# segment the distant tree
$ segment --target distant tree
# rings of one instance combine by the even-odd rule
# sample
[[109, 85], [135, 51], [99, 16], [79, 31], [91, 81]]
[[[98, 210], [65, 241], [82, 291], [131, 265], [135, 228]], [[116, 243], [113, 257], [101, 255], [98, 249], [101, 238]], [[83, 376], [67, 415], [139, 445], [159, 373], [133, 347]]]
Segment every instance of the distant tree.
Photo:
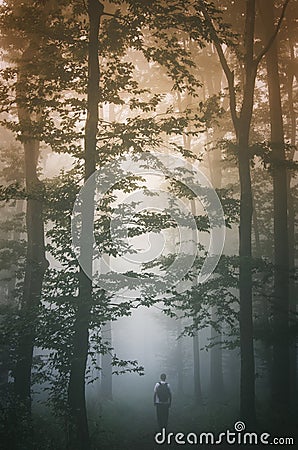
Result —
[[[45, 257], [44, 226], [43, 220], [45, 187], [40, 175], [39, 161], [41, 145], [50, 145], [61, 150], [66, 140], [70, 143], [71, 139], [77, 136], [73, 129], [75, 120], [64, 114], [71, 104], [68, 100], [62, 102], [63, 95], [77, 74], [75, 68], [69, 72], [62, 50], [61, 27], [65, 17], [62, 13], [65, 3], [52, 1], [45, 4], [30, 1], [26, 2], [7, 2], [1, 6], [1, 42], [4, 52], [5, 64], [1, 71], [1, 124], [12, 131], [22, 144], [24, 151], [25, 181], [25, 192], [23, 196], [27, 203], [26, 220], [27, 244], [27, 256], [24, 277], [23, 293], [18, 312], [18, 341], [14, 355], [16, 363], [13, 369], [15, 392], [30, 414], [31, 402], [31, 378], [33, 355], [43, 279], [48, 264]], [[16, 188], [14, 194], [19, 197], [22, 193], [21, 189]], [[65, 28], [65, 41], [68, 32]]]
[[202, 402], [202, 391], [201, 382], [200, 361], [200, 350], [199, 333], [197, 329], [194, 329], [192, 340], [193, 346], [193, 352], [194, 368], [193, 372], [194, 386], [194, 400], [195, 404], [200, 405]]
[[1, 201], [0, 204], [1, 211], [0, 232], [0, 268], [0, 308], [1, 340], [0, 351], [1, 355], [0, 378], [1, 399], [5, 403], [6, 392], [9, 388], [9, 373], [12, 369], [11, 352], [11, 341], [5, 334], [5, 322], [8, 321], [11, 314], [17, 307], [19, 276], [20, 271], [24, 263], [24, 259], [26, 248], [26, 243], [23, 238], [24, 228], [24, 201], [22, 198], [16, 199], [11, 199], [11, 194], [17, 192], [24, 184], [24, 173], [22, 161], [22, 147], [14, 142], [11, 135], [2, 130], [3, 138], [3, 147], [0, 148], [0, 159], [1, 163], [0, 180]]
[[[269, 100], [271, 136], [270, 143], [272, 150], [272, 169], [274, 206], [274, 273], [273, 324], [274, 330], [272, 380], [272, 392], [275, 408], [281, 408], [281, 417], [288, 413], [290, 385], [289, 354], [289, 258], [288, 231], [288, 217], [287, 198], [288, 180], [284, 136], [279, 73], [278, 62], [277, 42], [275, 38], [265, 56], [266, 63]], [[274, 14], [274, 2], [270, 1], [266, 7], [259, 1], [263, 30], [263, 41], [265, 45], [274, 34], [275, 21]]]
[[241, 415], [247, 422], [255, 422], [255, 375], [253, 341], [252, 296], [251, 245], [252, 221], [252, 214], [253, 210], [250, 168], [250, 127], [252, 118], [256, 75], [260, 61], [270, 48], [280, 27], [288, 1], [286, 1], [278, 24], [269, 40], [260, 52], [256, 56], [254, 44], [256, 8], [254, 0], [247, 0], [245, 4], [243, 41], [238, 46], [244, 81], [242, 88], [242, 99], [237, 101], [237, 95], [235, 83], [235, 76], [229, 65], [222, 46], [222, 38], [212, 20], [203, 2], [199, 9], [205, 18], [210, 30], [210, 38], [214, 43], [219, 58], [227, 80], [229, 93], [230, 111], [237, 140], [238, 152], [238, 162], [240, 185], [240, 213], [239, 246], [240, 266], [239, 279], [240, 301], [240, 337], [241, 359], [241, 373], [240, 396]]
[[[31, 58], [41, 58], [41, 44], [42, 38], [39, 30], [31, 28], [29, 33], [23, 21], [28, 12], [30, 5], [21, 4], [17, 2], [13, 5], [3, 5], [1, 18], [2, 26], [2, 41], [9, 59], [13, 64], [9, 71], [5, 67], [6, 77], [6, 82], [16, 76], [16, 80], [13, 85], [14, 98], [13, 102], [17, 108], [18, 123], [13, 123], [10, 119], [2, 120], [3, 124], [17, 132], [18, 138], [22, 143], [24, 151], [25, 180], [27, 197], [26, 222], [27, 240], [27, 252], [23, 292], [20, 311], [20, 319], [22, 323], [17, 353], [17, 363], [13, 373], [15, 380], [15, 391], [17, 396], [30, 412], [31, 404], [31, 371], [36, 322], [37, 310], [40, 300], [43, 277], [47, 266], [45, 255], [44, 232], [42, 213], [42, 205], [44, 188], [38, 174], [38, 164], [40, 140], [36, 131], [40, 123], [43, 107], [38, 105], [33, 106], [30, 98], [34, 83], [32, 79], [38, 84], [42, 75], [39, 71], [32, 71]], [[49, 6], [36, 9], [36, 18], [41, 24], [45, 24], [46, 18], [50, 11]], [[10, 93], [10, 85], [6, 83], [1, 108], [3, 112], [8, 111], [6, 102]], [[10, 30], [15, 27], [17, 35], [11, 36]], [[23, 37], [22, 41], [18, 41], [21, 34]], [[12, 11], [8, 10], [12, 6]]]
[[107, 400], [113, 400], [113, 393], [112, 374], [113, 370], [112, 361], [112, 356], [110, 348], [112, 347], [112, 321], [102, 326], [102, 338], [107, 346], [107, 351], [101, 355], [101, 377], [100, 375], [101, 380], [100, 391], [101, 397]]

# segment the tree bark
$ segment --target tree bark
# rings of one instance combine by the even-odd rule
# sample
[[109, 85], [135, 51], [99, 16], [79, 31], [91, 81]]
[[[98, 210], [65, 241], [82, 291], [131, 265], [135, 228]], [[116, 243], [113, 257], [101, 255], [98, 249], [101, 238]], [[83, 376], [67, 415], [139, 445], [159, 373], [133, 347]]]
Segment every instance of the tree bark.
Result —
[[183, 386], [183, 356], [182, 339], [181, 335], [182, 329], [181, 318], [178, 318], [177, 323], [177, 345], [176, 350], [177, 372], [177, 392], [178, 396], [182, 397], [184, 391]]
[[230, 112], [237, 138], [238, 150], [238, 161], [240, 184], [240, 216], [239, 239], [239, 255], [240, 259], [239, 276], [240, 310], [240, 338], [241, 360], [240, 403], [241, 416], [246, 422], [255, 423], [255, 387], [253, 335], [252, 302], [251, 242], [252, 226], [252, 209], [253, 211], [250, 169], [249, 142], [250, 127], [253, 110], [255, 80], [258, 66], [263, 57], [270, 49], [280, 28], [289, 0], [285, 0], [280, 18], [269, 39], [258, 55], [254, 57], [255, 8], [255, 0], [246, 0], [245, 23], [243, 38], [244, 55], [242, 67], [244, 74], [243, 97], [241, 103], [240, 115], [237, 110], [237, 103], [234, 73], [230, 68], [222, 48], [220, 38], [202, 1], [200, 8], [210, 29], [211, 35], [227, 80], [229, 93]]
[[240, 339], [241, 361], [240, 390], [240, 407], [242, 419], [251, 424], [255, 421], [255, 379], [253, 336], [252, 303], [251, 243], [252, 221], [252, 200], [249, 147], [249, 134], [252, 115], [255, 80], [258, 63], [254, 58], [255, 0], [246, 0], [245, 25], [243, 36], [244, 56], [244, 77], [243, 96], [240, 113], [237, 112], [237, 104], [234, 73], [229, 66], [216, 31], [207, 11], [202, 5], [202, 11], [211, 31], [214, 44], [216, 49], [228, 83], [230, 111], [237, 139], [238, 151], [238, 164], [240, 183], [240, 215], [239, 238], [239, 256], [240, 260], [239, 269], [240, 320]]
[[[74, 328], [73, 353], [68, 391], [68, 398], [70, 417], [70, 426], [68, 444], [69, 449], [90, 450], [90, 442], [85, 393], [85, 376], [89, 345], [89, 329], [92, 298], [92, 280], [80, 268], [79, 281], [79, 295]], [[87, 111], [87, 118], [85, 128], [85, 182], [95, 171], [95, 163], [98, 122], [99, 115], [98, 111], [99, 103], [99, 84], [100, 74], [98, 52], [98, 37], [101, 17], [103, 13], [103, 5], [97, 0], [88, 0], [89, 31], [88, 66]], [[87, 237], [86, 242], [82, 242], [81, 251], [85, 260], [88, 258], [92, 269], [92, 238], [93, 210], [83, 203], [82, 220], [82, 234]]]
[[252, 302], [252, 283], [251, 260], [252, 205], [252, 198], [248, 141], [248, 133], [241, 130], [239, 134], [238, 142], [239, 148], [238, 161], [241, 193], [240, 198], [240, 215], [239, 238], [239, 256], [240, 260], [239, 273], [240, 313], [240, 340], [241, 362], [240, 389], [240, 401], [241, 417], [247, 422], [253, 422], [255, 419], [255, 371], [254, 358], [253, 335]]
[[[290, 116], [290, 137], [291, 149], [289, 157], [290, 162], [294, 160], [296, 145], [296, 115], [293, 92], [294, 88], [295, 69], [296, 61], [294, 48], [295, 46], [295, 4], [291, 3], [287, 11], [286, 20], [290, 59], [290, 67], [287, 74], [286, 87], [288, 104]], [[288, 229], [289, 251], [289, 269], [290, 273], [289, 282], [290, 325], [296, 321], [297, 308], [296, 295], [296, 289], [294, 277], [295, 263], [295, 212], [293, 195], [291, 189], [291, 180], [292, 178], [291, 171], [288, 171], [288, 184], [287, 188], [288, 196]], [[295, 407], [295, 399], [297, 395], [297, 381], [296, 377], [297, 367], [297, 349], [298, 341], [296, 336], [290, 344], [290, 397], [292, 400], [292, 406]], [[297, 73], [296, 78], [297, 81]]]
[[[210, 396], [213, 402], [217, 402], [224, 398], [223, 360], [222, 362], [222, 348], [220, 343], [222, 339], [222, 335], [221, 331], [218, 331], [211, 325], [211, 342], [219, 342], [219, 343], [211, 347], [210, 354]], [[212, 158], [208, 157], [211, 179], [213, 187], [217, 188], [221, 188], [222, 182], [222, 172], [221, 149], [217, 147], [212, 150]], [[211, 312], [211, 319], [215, 324], [219, 319], [217, 306], [213, 306]], [[216, 86], [215, 91], [209, 90], [210, 95], [220, 92], [221, 80], [220, 78], [216, 78], [214, 83]], [[218, 140], [223, 137], [223, 133], [217, 128], [213, 136], [213, 141]], [[213, 87], [211, 82], [209, 87]]]
[[30, 113], [26, 105], [26, 80], [29, 75], [26, 71], [26, 66], [31, 59], [36, 49], [35, 43], [32, 43], [24, 53], [21, 61], [19, 64], [19, 69], [17, 91], [17, 110], [20, 125], [23, 131], [22, 140], [24, 149], [25, 177], [26, 191], [28, 195], [26, 211], [27, 249], [24, 284], [20, 315], [22, 329], [19, 338], [17, 353], [17, 361], [14, 373], [14, 382], [15, 392], [19, 400], [24, 404], [26, 409], [30, 412], [31, 404], [31, 372], [33, 352], [36, 329], [36, 323], [41, 294], [42, 284], [45, 271], [48, 265], [45, 255], [44, 228], [43, 217], [42, 213], [43, 207], [43, 194], [44, 188], [43, 184], [38, 177], [37, 170], [39, 151], [39, 141], [34, 138], [30, 135], [31, 117]]
[[[102, 372], [101, 377], [101, 393], [102, 397], [106, 400], [113, 400], [112, 381], [112, 357], [110, 351], [102, 355], [101, 362], [101, 368]], [[112, 322], [110, 321], [102, 327], [102, 338], [105, 343], [110, 347], [112, 346]]]
[[[210, 355], [210, 393], [212, 401], [220, 401], [224, 396], [225, 392], [223, 376], [222, 350], [221, 344], [216, 344], [211, 348]], [[211, 338], [213, 342], [221, 340], [221, 333], [219, 333], [211, 326]], [[212, 308], [212, 320], [217, 321], [218, 319], [217, 308]]]
[[200, 365], [200, 361], [199, 340], [199, 335], [198, 330], [194, 330], [193, 341], [193, 350], [194, 372], [194, 395], [195, 403], [199, 406], [202, 402], [202, 391], [201, 386]]
[[243, 89], [243, 98], [239, 117], [234, 124], [237, 137], [238, 151], [238, 165], [240, 185], [240, 214], [239, 237], [239, 256], [240, 260], [239, 273], [240, 315], [240, 340], [241, 362], [240, 385], [240, 409], [241, 417], [248, 423], [253, 424], [256, 418], [255, 411], [255, 370], [253, 336], [252, 295], [252, 272], [251, 268], [252, 246], [252, 216], [253, 210], [250, 165], [249, 137], [253, 108], [255, 81], [257, 66], [254, 55], [255, 4], [255, 0], [246, 0], [246, 20], [244, 34], [244, 48], [245, 52], [244, 61], [245, 83]]
[[[289, 333], [288, 326], [289, 304], [289, 257], [287, 211], [287, 173], [285, 151], [279, 75], [277, 45], [275, 40], [265, 56], [267, 71], [267, 78], [269, 98], [271, 136], [274, 215], [274, 288], [273, 311], [273, 330], [274, 334], [273, 349], [272, 398], [275, 410], [280, 412], [280, 417], [284, 418], [288, 410], [289, 400], [290, 373], [289, 358]], [[265, 8], [263, 2], [259, 2], [259, 6], [263, 23], [264, 40], [268, 40], [274, 31], [274, 0], [268, 0]]]
[[[211, 347], [210, 354], [210, 389], [211, 399], [214, 401], [218, 401], [224, 397], [224, 384], [223, 375], [222, 352], [222, 348], [220, 343], [219, 343]], [[215, 188], [221, 188], [222, 180], [221, 155], [221, 149], [217, 147], [213, 151], [213, 159], [209, 158], [210, 171], [212, 184]], [[211, 326], [211, 340], [214, 342], [221, 342], [222, 337], [222, 333]], [[215, 305], [213, 308], [212, 306], [211, 317], [213, 322], [215, 323], [219, 320], [218, 309]], [[219, 130], [216, 131], [220, 134]], [[215, 139], [218, 139], [217, 135]]]

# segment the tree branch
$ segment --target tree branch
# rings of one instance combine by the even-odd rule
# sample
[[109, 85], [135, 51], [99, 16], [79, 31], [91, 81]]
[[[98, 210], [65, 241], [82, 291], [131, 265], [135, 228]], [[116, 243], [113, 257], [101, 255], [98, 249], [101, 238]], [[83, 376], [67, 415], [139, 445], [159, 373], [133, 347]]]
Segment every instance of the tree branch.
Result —
[[203, 2], [202, 2], [200, 6], [201, 10], [206, 21], [209, 27], [211, 36], [217, 52], [219, 59], [227, 80], [228, 84], [230, 102], [230, 106], [231, 116], [236, 131], [238, 127], [238, 119], [236, 105], [236, 98], [234, 82], [234, 72], [230, 70], [230, 69], [223, 51], [219, 37], [211, 19], [207, 11]]
[[255, 63], [257, 67], [263, 57], [269, 50], [273, 43], [281, 27], [282, 22], [285, 15], [286, 10], [287, 6], [290, 1], [291, 0], [285, 0], [280, 17], [278, 23], [274, 32], [269, 40], [267, 44], [261, 51], [257, 57], [255, 59]]

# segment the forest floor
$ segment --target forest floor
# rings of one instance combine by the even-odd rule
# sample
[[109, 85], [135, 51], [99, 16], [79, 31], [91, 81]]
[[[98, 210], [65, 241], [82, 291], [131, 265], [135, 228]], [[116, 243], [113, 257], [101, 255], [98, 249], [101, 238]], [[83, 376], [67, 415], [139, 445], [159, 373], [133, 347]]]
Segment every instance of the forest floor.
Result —
[[[215, 443], [219, 438], [219, 434], [228, 431], [235, 432], [235, 424], [239, 422], [238, 403], [236, 399], [223, 402], [211, 402], [204, 398], [200, 405], [195, 405], [190, 397], [174, 399], [169, 416], [169, 424], [166, 439], [159, 435], [159, 444], [155, 440], [155, 436], [158, 431], [155, 408], [153, 404], [153, 400], [149, 395], [139, 396], [133, 396], [124, 391], [123, 395], [117, 395], [113, 401], [99, 401], [96, 396], [88, 400], [89, 419], [92, 450], [148, 450], [169, 449], [227, 449], [252, 448], [257, 449], [265, 447], [259, 441], [258, 445], [241, 444]], [[35, 436], [35, 446], [27, 450], [65, 450], [66, 446], [65, 441], [64, 425], [59, 419], [52, 416], [45, 405], [36, 404], [34, 410], [36, 435]], [[274, 449], [285, 448], [297, 448], [298, 438], [297, 433], [298, 427], [297, 414], [292, 415], [293, 423], [290, 424], [288, 433], [282, 433], [281, 430], [272, 426], [272, 418], [266, 415], [265, 411], [258, 407], [259, 425], [255, 431], [259, 435], [267, 431], [272, 436], [295, 437], [295, 445], [274, 445]], [[213, 433], [214, 443], [210, 446], [211, 438], [209, 434], [209, 445], [206, 445], [206, 437], [200, 442], [200, 433]], [[239, 434], [243, 435], [248, 429], [236, 434], [237, 440]], [[184, 433], [177, 438], [179, 443], [175, 442], [178, 433]], [[194, 435], [197, 435], [198, 442], [194, 443]], [[191, 443], [188, 443], [188, 436]]]
[[[247, 443], [239, 446], [240, 442], [235, 444], [221, 443], [215, 443], [219, 438], [219, 434], [228, 431], [235, 432], [234, 425], [239, 421], [237, 405], [231, 402], [227, 403], [210, 404], [206, 402], [199, 405], [183, 402], [174, 403], [170, 409], [169, 422], [166, 438], [159, 434], [159, 443], [155, 443], [155, 435], [158, 431], [156, 423], [155, 410], [153, 404], [139, 403], [129, 403], [118, 400], [111, 402], [106, 402], [103, 406], [104, 414], [91, 422], [92, 440], [94, 444], [94, 450], [156, 450], [161, 448], [166, 449], [192, 449], [196, 448], [205, 449], [222, 449], [247, 447], [256, 449], [266, 447], [260, 443], [259, 435], [266, 431], [264, 425], [260, 425], [257, 430], [249, 430], [258, 433], [258, 445]], [[200, 433], [214, 433], [214, 442], [212, 446], [209, 435], [209, 445], [206, 445], [206, 437], [200, 442]], [[296, 448], [297, 440], [295, 445], [274, 445], [275, 449], [288, 447]], [[235, 433], [236, 439], [241, 439], [246, 430], [241, 433]], [[272, 434], [272, 436], [283, 436], [293, 437], [293, 434]], [[179, 444], [175, 440], [178, 433], [184, 434], [177, 437]], [[199, 441], [194, 442], [194, 433]], [[191, 443], [188, 443], [188, 436]]]

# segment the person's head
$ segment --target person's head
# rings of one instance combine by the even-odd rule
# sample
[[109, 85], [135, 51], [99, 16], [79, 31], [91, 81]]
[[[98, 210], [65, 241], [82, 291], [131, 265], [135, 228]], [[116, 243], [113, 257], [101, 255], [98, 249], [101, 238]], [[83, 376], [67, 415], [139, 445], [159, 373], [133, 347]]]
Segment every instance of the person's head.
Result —
[[166, 375], [167, 374], [163, 373], [160, 375], [160, 379], [163, 381], [167, 380], [166, 379]]

